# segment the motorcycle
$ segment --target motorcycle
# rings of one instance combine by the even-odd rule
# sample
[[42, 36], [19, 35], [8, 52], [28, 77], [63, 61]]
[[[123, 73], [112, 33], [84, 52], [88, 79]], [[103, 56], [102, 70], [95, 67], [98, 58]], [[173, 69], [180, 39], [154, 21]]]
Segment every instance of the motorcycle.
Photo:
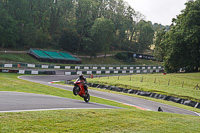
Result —
[[90, 96], [88, 92], [85, 92], [84, 86], [84, 82], [79, 81], [75, 81], [74, 84], [73, 93], [74, 95], [78, 95], [83, 98], [84, 98], [85, 103], [86, 102], [89, 102], [90, 98]]

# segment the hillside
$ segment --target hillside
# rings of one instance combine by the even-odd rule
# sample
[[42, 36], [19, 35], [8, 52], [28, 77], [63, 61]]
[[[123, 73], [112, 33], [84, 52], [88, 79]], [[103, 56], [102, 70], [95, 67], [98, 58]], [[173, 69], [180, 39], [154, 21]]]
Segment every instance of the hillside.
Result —
[[[149, 60], [140, 59], [136, 59], [135, 62], [127, 62], [121, 61], [112, 56], [110, 57], [105, 57], [107, 58], [102, 57], [93, 59], [81, 57], [82, 61], [82, 64], [105, 64], [128, 65], [145, 65], [143, 64], [148, 65], [161, 65], [161, 63], [160, 62], [156, 62]], [[17, 62], [34, 63], [45, 64], [49, 64], [51, 63], [46, 63], [37, 61], [36, 59], [32, 57], [28, 54], [14, 53], [13, 54], [9, 53], [1, 53], [0, 56], [0, 61], [3, 62]]]

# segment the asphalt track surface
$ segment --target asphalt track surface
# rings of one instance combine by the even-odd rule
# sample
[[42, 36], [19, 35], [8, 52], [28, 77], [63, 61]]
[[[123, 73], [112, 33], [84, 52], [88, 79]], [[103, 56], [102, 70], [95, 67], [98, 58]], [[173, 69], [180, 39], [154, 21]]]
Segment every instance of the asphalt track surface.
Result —
[[76, 100], [65, 98], [58, 97], [54, 96], [42, 95], [26, 93], [14, 92], [0, 92], [0, 102], [1, 100], [0, 107], [0, 112], [14, 112], [29, 111], [33, 111], [52, 110], [56, 110], [75, 109], [112, 109], [116, 108], [116, 107], [105, 105], [94, 103], [85, 103], [84, 101]]
[[[99, 104], [91, 103], [85, 103], [84, 101], [74, 100], [70, 99], [51, 96], [32, 94], [23, 93], [7, 92], [0, 92], [0, 101], [4, 102], [2, 106], [2, 102], [0, 104], [0, 112], [9, 112], [9, 110], [13, 111], [30, 110], [49, 110], [70, 109], [91, 108], [104, 109], [109, 108], [111, 109], [116, 107]], [[165, 112], [190, 115], [199, 116], [197, 113], [176, 107], [156, 102], [134, 97], [124, 95], [105, 92], [93, 90], [90, 89], [89, 92], [91, 96], [102, 98], [118, 102], [124, 104], [128, 105], [133, 106], [140, 109], [154, 111], [158, 111], [158, 107], [161, 107], [164, 113]], [[25, 80], [42, 84], [67, 90], [72, 91], [73, 86], [71, 86], [52, 84], [49, 82], [56, 81], [61, 81], [74, 79], [78, 78], [75, 76], [51, 75], [53, 76], [21, 76], [18, 78]], [[9, 106], [10, 104], [13, 108], [6, 107], [5, 105]], [[2, 109], [3, 105], [4, 106], [5, 106], [3, 110]], [[3, 98], [2, 95], [6, 95]], [[16, 100], [14, 99], [19, 99], [20, 100]]]

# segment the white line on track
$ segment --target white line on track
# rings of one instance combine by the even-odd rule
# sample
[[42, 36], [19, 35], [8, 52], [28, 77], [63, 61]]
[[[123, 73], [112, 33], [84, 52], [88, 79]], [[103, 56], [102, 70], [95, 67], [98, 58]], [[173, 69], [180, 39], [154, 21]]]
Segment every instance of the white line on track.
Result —
[[0, 113], [4, 113], [17, 112], [27, 112], [40, 111], [49, 111], [62, 110], [69, 110], [82, 109], [86, 110], [87, 109], [110, 109], [108, 108], [53, 108], [51, 109], [39, 109], [25, 110], [16, 110], [4, 111], [0, 111]]

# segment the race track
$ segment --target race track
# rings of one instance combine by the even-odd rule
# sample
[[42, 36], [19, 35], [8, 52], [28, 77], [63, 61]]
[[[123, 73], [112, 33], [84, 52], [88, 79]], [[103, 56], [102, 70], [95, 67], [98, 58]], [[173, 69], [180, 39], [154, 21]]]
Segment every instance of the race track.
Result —
[[54, 96], [43, 95], [39, 94], [35, 94], [16, 92], [0, 92], [0, 102], [1, 100], [0, 107], [0, 112], [12, 112], [31, 111], [51, 110], [56, 110], [75, 109], [111, 109], [116, 108], [116, 107], [105, 105], [94, 103], [85, 103], [84, 101], [76, 100], [65, 98], [58, 97]]
[[[189, 111], [187, 110], [172, 106], [163, 104], [161, 103], [151, 101], [133, 97], [129, 96], [122, 95], [118, 94], [109, 93], [100, 91], [93, 90], [89, 90], [90, 95], [93, 96], [102, 98], [107, 99], [132, 106], [145, 110], [158, 111], [158, 107], [161, 107], [165, 113], [166, 112], [173, 113], [190, 115], [199, 116], [196, 112]], [[70, 86], [62, 85], [50, 84], [47, 82], [56, 81], [60, 81], [69, 80], [77, 78], [77, 76], [66, 76], [58, 75], [55, 75], [51, 76], [21, 76], [18, 78], [46, 85], [55, 87], [72, 91], [72, 87]], [[78, 108], [82, 107], [82, 105], [86, 107], [87, 105], [90, 109], [90, 104], [78, 101], [79, 103], [78, 105], [73, 108]], [[66, 100], [70, 102], [72, 101], [69, 99], [64, 99]], [[54, 108], [58, 108], [60, 107], [56, 107]], [[100, 108], [102, 107], [98, 107], [96, 108]], [[70, 106], [69, 108], [71, 108]], [[112, 106], [111, 108], [113, 108]]]

